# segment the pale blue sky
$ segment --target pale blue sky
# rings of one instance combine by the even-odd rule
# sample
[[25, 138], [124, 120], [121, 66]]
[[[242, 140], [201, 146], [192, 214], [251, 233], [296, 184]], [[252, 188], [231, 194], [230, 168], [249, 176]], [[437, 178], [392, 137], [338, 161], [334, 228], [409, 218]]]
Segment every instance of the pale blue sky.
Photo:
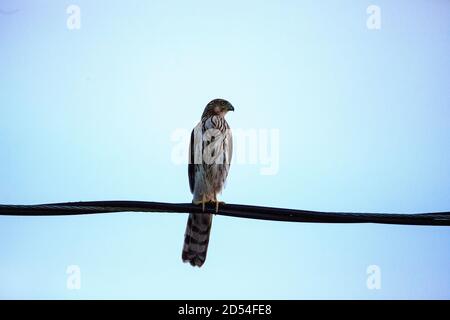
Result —
[[[227, 98], [237, 111], [227, 117], [232, 128], [280, 130], [279, 172], [275, 175], [260, 175], [260, 165], [233, 165], [223, 197], [226, 202], [317, 210], [413, 213], [450, 210], [450, 4], [447, 0], [359, 1], [202, 1], [47, 1], [0, 0], [0, 113], [0, 203], [24, 204], [90, 200], [137, 200], [183, 202], [191, 201], [186, 166], [173, 163], [171, 134], [178, 129], [189, 130], [197, 123], [207, 101], [217, 97]], [[126, 213], [94, 216], [58, 217], [0, 217], [0, 298], [149, 298], [158, 299], [243, 298], [288, 299], [311, 298], [450, 298], [450, 228], [444, 227], [309, 224], [259, 221], [215, 216], [207, 261], [203, 269], [194, 269], [180, 261], [186, 214], [152, 214]], [[70, 265], [81, 266], [81, 290], [66, 289], [66, 268]], [[66, 7], [76, 3], [81, 9], [81, 30], [68, 30]], [[368, 30], [366, 8], [373, 3], [381, 8], [381, 30]], [[378, 264], [382, 275], [381, 290], [368, 290], [366, 267]]]

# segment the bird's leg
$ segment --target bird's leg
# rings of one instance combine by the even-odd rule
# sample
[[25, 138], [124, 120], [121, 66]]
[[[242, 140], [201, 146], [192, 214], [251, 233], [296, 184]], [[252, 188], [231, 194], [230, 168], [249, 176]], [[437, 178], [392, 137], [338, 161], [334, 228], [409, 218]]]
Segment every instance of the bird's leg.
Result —
[[218, 213], [219, 209], [219, 202], [217, 200], [216, 195], [214, 198], [216, 205], [216, 211], [215, 209], [216, 213]]
[[219, 204], [225, 204], [225, 202], [221, 201], [220, 202], [217, 198], [217, 196], [218, 195], [214, 194], [214, 201], [216, 205], [216, 213], [218, 213], [219, 209]]
[[205, 209], [206, 197], [204, 193], [202, 196], [202, 211], [205, 212]]
[[202, 196], [202, 200], [200, 201], [193, 201], [194, 206], [195, 205], [200, 205], [201, 203], [202, 207], [202, 211], [205, 212], [206, 197], [204, 193]]

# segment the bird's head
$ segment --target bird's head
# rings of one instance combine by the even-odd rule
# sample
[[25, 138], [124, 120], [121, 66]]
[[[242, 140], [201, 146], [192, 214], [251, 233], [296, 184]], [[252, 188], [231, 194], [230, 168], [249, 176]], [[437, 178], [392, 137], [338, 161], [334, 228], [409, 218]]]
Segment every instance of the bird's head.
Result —
[[205, 108], [203, 113], [202, 118], [218, 115], [224, 117], [228, 111], [234, 111], [234, 108], [231, 103], [226, 100], [222, 99], [215, 99], [211, 101], [210, 101]]

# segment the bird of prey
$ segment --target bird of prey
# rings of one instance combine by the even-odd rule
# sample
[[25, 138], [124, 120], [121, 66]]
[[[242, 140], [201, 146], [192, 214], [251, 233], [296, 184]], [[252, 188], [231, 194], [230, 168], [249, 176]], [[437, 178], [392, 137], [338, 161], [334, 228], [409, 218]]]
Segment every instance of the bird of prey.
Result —
[[232, 154], [232, 136], [230, 128], [225, 118], [227, 112], [234, 111], [234, 107], [228, 101], [221, 99], [215, 99], [207, 104], [202, 115], [201, 120], [193, 130], [190, 138], [188, 172], [190, 189], [193, 196], [192, 202], [197, 205], [202, 205], [202, 209], [203, 213], [190, 213], [188, 218], [182, 255], [183, 262], [188, 262], [193, 266], [201, 267], [204, 263], [206, 258], [212, 221], [212, 215], [204, 212], [206, 203], [215, 203], [216, 212], [218, 212], [220, 202], [217, 199], [217, 194], [221, 192], [224, 186], [229, 171]]

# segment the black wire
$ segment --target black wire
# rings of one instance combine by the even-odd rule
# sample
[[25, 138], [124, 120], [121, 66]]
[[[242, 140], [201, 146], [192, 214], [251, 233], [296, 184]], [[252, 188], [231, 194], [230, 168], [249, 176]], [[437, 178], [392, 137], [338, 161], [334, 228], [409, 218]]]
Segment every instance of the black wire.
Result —
[[[226, 216], [255, 219], [292, 222], [335, 223], [371, 223], [413, 225], [431, 225], [450, 226], [450, 212], [445, 212], [410, 214], [370, 213], [336, 212], [326, 212], [289, 209], [231, 204], [221, 204], [217, 214]], [[0, 205], [0, 215], [9, 216], [55, 216], [112, 213], [119, 212], [138, 212], [197, 213], [202, 213], [201, 206], [185, 203], [172, 203], [129, 201], [97, 201], [93, 202], [76, 202], [34, 205]], [[205, 213], [215, 213], [215, 206], [209, 203], [206, 207]]]

